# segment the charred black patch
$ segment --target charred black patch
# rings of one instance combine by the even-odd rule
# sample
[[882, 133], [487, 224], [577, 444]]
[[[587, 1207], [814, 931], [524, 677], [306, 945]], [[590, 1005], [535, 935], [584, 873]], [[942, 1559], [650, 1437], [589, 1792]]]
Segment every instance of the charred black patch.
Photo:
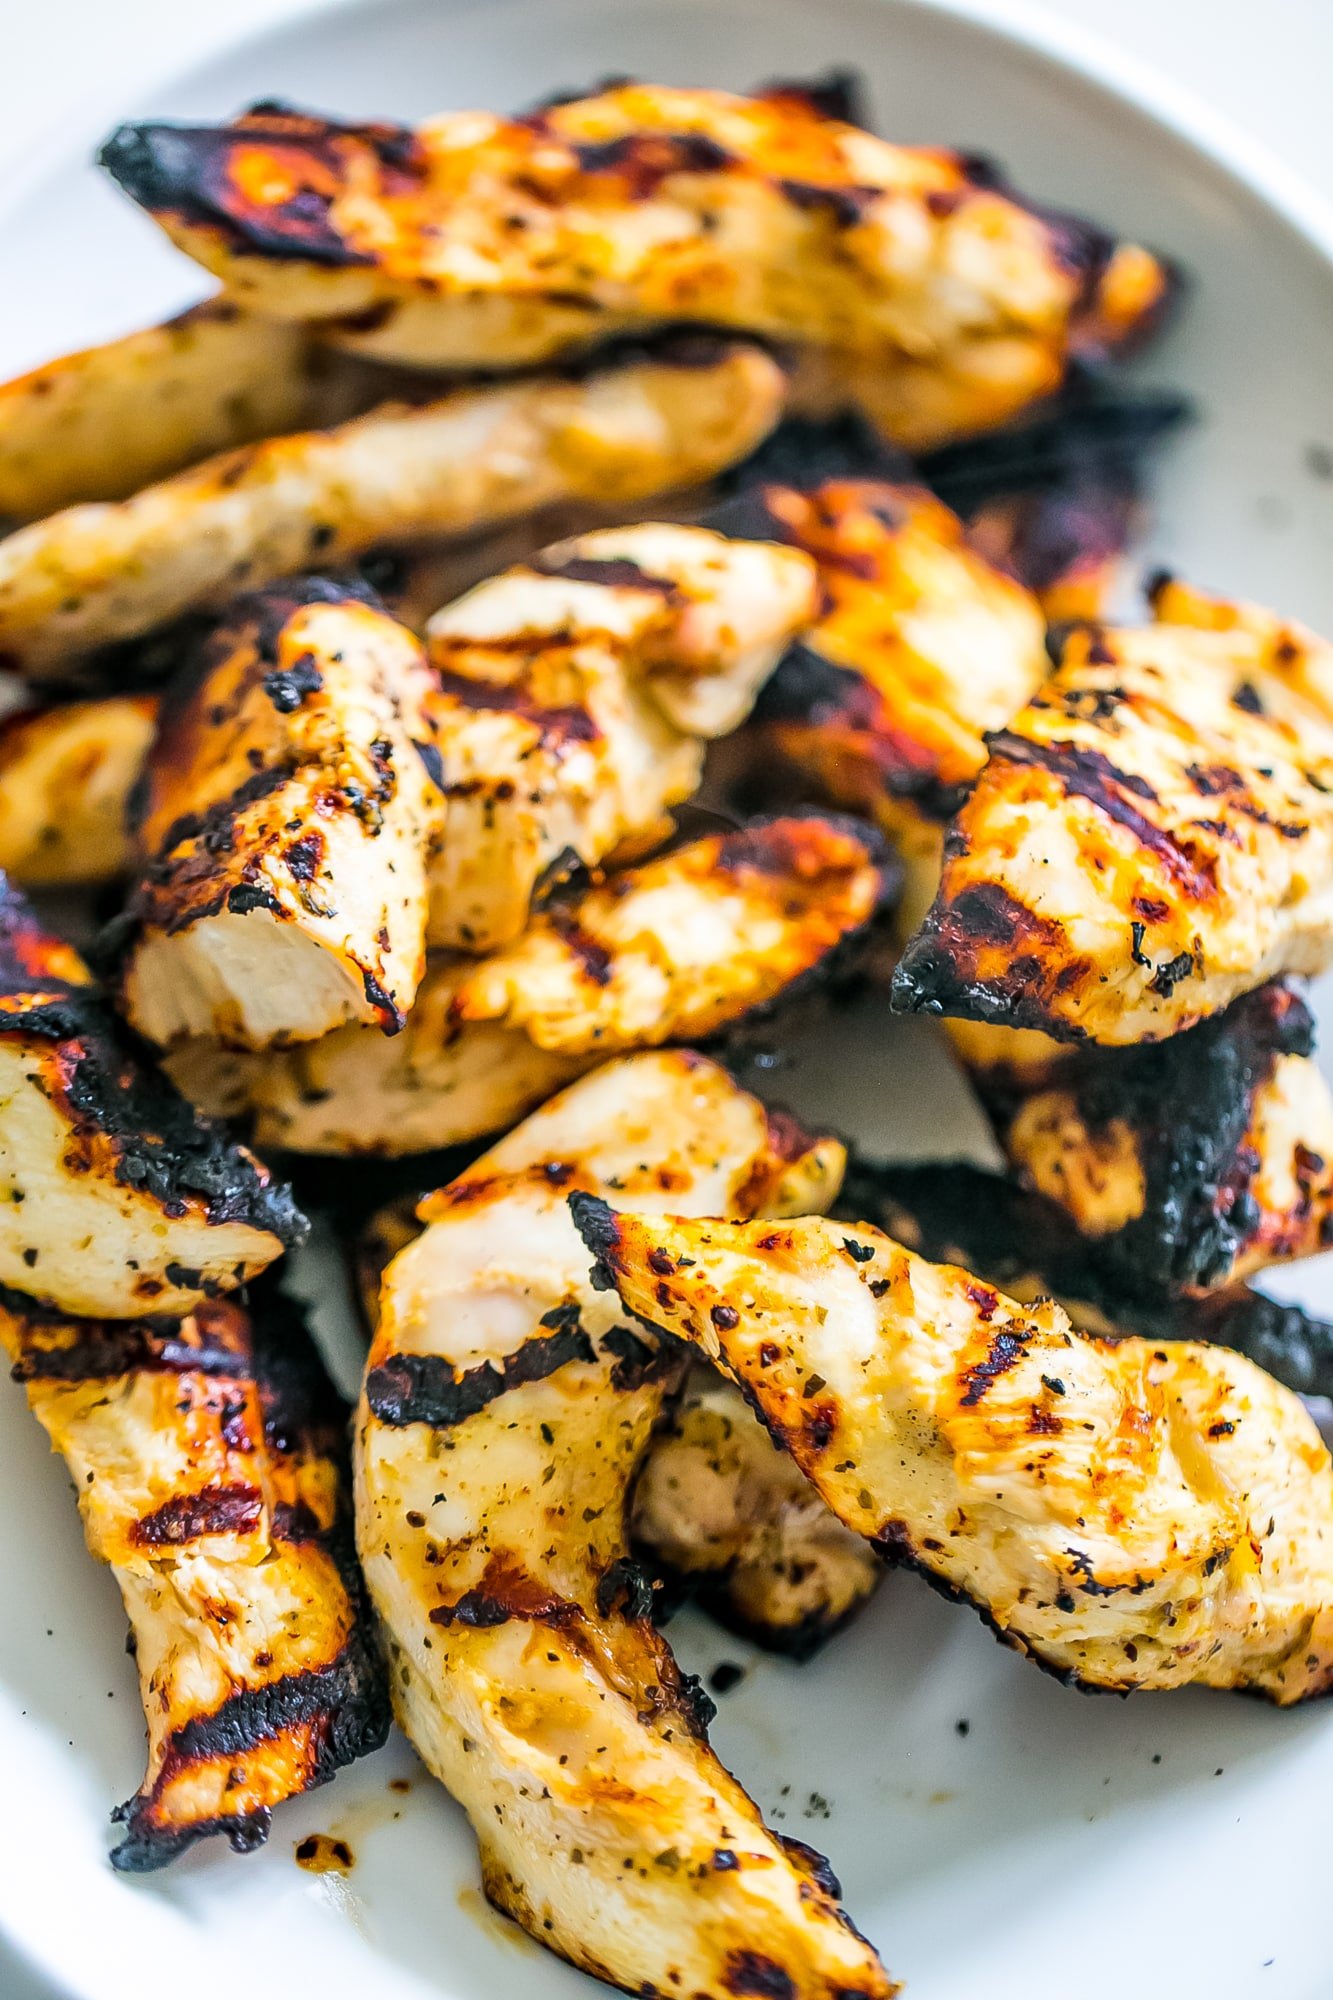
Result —
[[596, 1590], [596, 1607], [601, 1618], [610, 1618], [614, 1612], [630, 1622], [652, 1618], [654, 1594], [650, 1578], [643, 1566], [630, 1558], [622, 1557], [613, 1561], [599, 1578]]
[[723, 1986], [739, 2000], [752, 1995], [754, 2000], [797, 2000], [798, 1989], [792, 1978], [777, 1961], [753, 1949], [738, 1949], [729, 1953], [723, 1975]]
[[247, 1485], [229, 1485], [174, 1496], [152, 1512], [139, 1518], [134, 1524], [133, 1539], [144, 1548], [162, 1549], [182, 1546], [203, 1536], [250, 1532], [260, 1524], [264, 1505], [258, 1488]]
[[[999, 884], [983, 882], [969, 886], [947, 905], [933, 909], [901, 955], [889, 988], [894, 1011], [956, 1016], [1009, 1026], [1037, 1028], [1060, 1040], [1080, 1041], [1082, 1031], [1052, 1010], [1047, 1000], [1053, 967], [1061, 968], [1054, 976], [1067, 983], [1084, 976], [1087, 961], [1070, 959], [1061, 927], [1033, 913]], [[1006, 962], [1002, 973], [983, 976], [978, 965], [988, 952], [1003, 952]]]
[[321, 691], [325, 682], [313, 655], [305, 653], [287, 669], [274, 668], [263, 676], [263, 687], [274, 707], [280, 714], [289, 714], [299, 708], [307, 696]]
[[[0, 1304], [22, 1324], [22, 1348], [12, 1368], [13, 1379], [21, 1383], [90, 1381], [144, 1372], [203, 1375], [243, 1383], [253, 1378], [248, 1337], [238, 1337], [238, 1326], [244, 1328], [244, 1314], [224, 1302], [202, 1305], [185, 1321], [162, 1318], [125, 1322], [84, 1319], [72, 1321], [51, 1316], [24, 1295], [0, 1287]], [[75, 1330], [73, 1339], [59, 1338], [67, 1327]]]
[[262, 884], [242, 882], [233, 885], [226, 894], [225, 906], [231, 914], [246, 915], [258, 910], [280, 917], [283, 913], [281, 903], [274, 893]]
[[317, 830], [292, 842], [283, 852], [288, 869], [294, 880], [300, 883], [310, 883], [319, 874], [326, 846], [323, 837]]
[[[1261, 1164], [1248, 1141], [1256, 1100], [1282, 1057], [1312, 1055], [1315, 1025], [1306, 1004], [1291, 987], [1276, 981], [1243, 996], [1229, 1008], [1181, 1034], [1128, 1048], [1086, 1049], [1061, 1083], [1072, 1095], [1078, 1117], [1095, 1139], [1116, 1123], [1130, 1128], [1145, 1187], [1142, 1212], [1115, 1232], [1088, 1243], [1083, 1258], [1125, 1291], [1161, 1295], [1223, 1283], [1262, 1217], [1248, 1194]], [[1014, 1107], [1002, 1092], [987, 1103], [1003, 1145]]]
[[871, 207], [883, 198], [883, 190], [874, 187], [850, 185], [838, 186], [785, 178], [778, 181], [779, 190], [792, 205], [802, 211], [825, 215], [839, 228], [851, 228], [861, 222]]
[[573, 1221], [583, 1242], [594, 1258], [590, 1281], [594, 1291], [613, 1291], [617, 1289], [616, 1272], [620, 1247], [620, 1230], [618, 1217], [606, 1201], [577, 1189], [568, 1196], [568, 1204]]
[[[136, 202], [153, 214], [177, 216], [187, 223], [217, 231], [242, 253], [341, 267], [374, 264], [374, 257], [354, 249], [331, 223], [330, 210], [355, 160], [370, 160], [375, 180], [388, 192], [400, 192], [420, 180], [424, 162], [415, 134], [407, 128], [383, 124], [346, 124], [266, 103], [228, 127], [146, 124], [121, 126], [103, 146], [98, 161]], [[270, 197], [263, 189], [263, 176], [244, 172], [247, 159], [269, 167], [275, 189]]]
[[980, 1403], [993, 1383], [1023, 1359], [1032, 1329], [1022, 1324], [998, 1329], [992, 1337], [986, 1356], [963, 1371], [962, 1378], [963, 1392], [960, 1398], [960, 1408], [973, 1407]]
[[370, 1408], [379, 1420], [396, 1428], [419, 1423], [446, 1429], [469, 1419], [512, 1388], [545, 1379], [572, 1361], [591, 1362], [595, 1358], [592, 1344], [582, 1329], [567, 1328], [544, 1335], [535, 1335], [499, 1366], [486, 1362], [458, 1374], [444, 1356], [428, 1354], [399, 1354], [369, 1370], [364, 1391]]
[[582, 172], [591, 175], [614, 174], [622, 180], [629, 200], [647, 200], [657, 193], [663, 181], [678, 173], [715, 173], [734, 165], [733, 156], [722, 146], [704, 134], [639, 132], [606, 141], [574, 144], [571, 149]]
[[614, 1387], [625, 1393], [631, 1393], [650, 1382], [666, 1379], [675, 1374], [680, 1364], [668, 1343], [647, 1340], [625, 1326], [618, 1324], [601, 1337], [601, 1352], [616, 1357], [611, 1379]]
[[558, 1628], [580, 1623], [584, 1614], [577, 1604], [551, 1591], [515, 1563], [494, 1558], [488, 1563], [482, 1585], [467, 1591], [451, 1603], [438, 1605], [429, 1613], [429, 1623], [444, 1628], [459, 1625], [476, 1629], [491, 1629], [515, 1620]]
[[553, 553], [533, 555], [528, 564], [529, 569], [540, 575], [593, 584], [604, 587], [636, 590], [672, 599], [679, 598], [679, 587], [672, 579], [649, 573], [628, 557], [598, 558], [577, 555], [559, 556]]
[[613, 961], [610, 951], [582, 928], [578, 921], [578, 906], [557, 903], [548, 907], [547, 918], [565, 947], [578, 963], [583, 975], [599, 988], [610, 985], [613, 975]]
[[110, 1859], [119, 1872], [142, 1873], [164, 1866], [201, 1838], [222, 1832], [237, 1851], [249, 1851], [268, 1838], [269, 1811], [182, 1824], [166, 1820], [161, 1800], [171, 1784], [191, 1763], [244, 1755], [284, 1733], [312, 1725], [311, 1760], [302, 1790], [327, 1782], [342, 1767], [380, 1747], [388, 1736], [389, 1708], [379, 1663], [364, 1634], [359, 1629], [329, 1667], [286, 1675], [263, 1687], [245, 1689], [227, 1699], [215, 1712], [187, 1723], [174, 1734], [161, 1772], [152, 1788], [118, 1807], [111, 1817], [128, 1828]]
[[869, 130], [869, 111], [864, 94], [864, 80], [859, 72], [849, 67], [833, 66], [816, 76], [796, 79], [778, 78], [763, 84], [755, 94], [763, 99], [798, 103], [818, 116]]

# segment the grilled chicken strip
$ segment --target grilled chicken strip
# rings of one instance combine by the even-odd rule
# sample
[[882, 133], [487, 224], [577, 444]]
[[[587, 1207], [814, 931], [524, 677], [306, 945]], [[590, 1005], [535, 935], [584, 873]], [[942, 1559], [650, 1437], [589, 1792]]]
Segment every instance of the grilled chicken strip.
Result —
[[20, 1289], [63, 1313], [119, 1318], [149, 1311], [178, 1315], [252, 1277], [303, 1237], [307, 1228], [290, 1195], [252, 1155], [198, 1115], [126, 1040], [77, 954], [41, 929], [21, 898], [0, 878], [0, 1168], [0, 1285]]
[[1007, 1642], [1070, 1681], [1118, 1691], [1196, 1684], [1261, 1692], [1280, 1705], [1320, 1695], [1333, 1683], [1333, 1463], [1301, 1402], [1242, 1356], [1212, 1345], [1082, 1336], [1049, 1300], [1026, 1308], [958, 1269], [926, 1263], [872, 1227], [813, 1218], [785, 1224], [690, 1221], [614, 1211], [581, 1192], [571, 1199], [601, 1283], [646, 1322], [693, 1342], [737, 1379], [835, 1514], [893, 1561], [910, 1564], [977, 1608]]
[[829, 1511], [795, 1464], [756, 1419], [738, 1385], [705, 1366], [697, 1366], [651, 1444], [634, 1490], [631, 1530], [634, 1546], [651, 1557], [654, 1566], [697, 1592], [705, 1608], [729, 1628], [768, 1649], [807, 1660], [869, 1601], [883, 1570], [872, 1549]]
[[0, 540], [0, 663], [33, 676], [51, 675], [74, 655], [151, 631], [193, 609], [223, 603], [240, 588], [257, 588], [318, 563], [339, 563], [378, 543], [465, 534], [573, 497], [614, 505], [706, 479], [756, 445], [778, 415], [783, 391], [782, 370], [757, 348], [712, 343], [675, 359], [642, 360], [581, 379], [545, 376], [494, 387], [463, 388], [422, 407], [387, 405], [340, 427], [274, 438], [207, 461], [120, 502], [71, 508]]
[[280, 433], [345, 419], [372, 400], [371, 374], [319, 345], [301, 328], [248, 315], [228, 299], [208, 300], [167, 322], [55, 360], [0, 386], [0, 515], [27, 522], [79, 502], [120, 500], [148, 483], [169, 477], [203, 457]]
[[1241, 621], [1226, 630], [1173, 625], [1070, 635], [1060, 667], [1011, 726], [991, 738], [991, 759], [950, 830], [939, 895], [894, 974], [895, 1006], [1041, 1030], [1058, 1038], [1122, 1044], [1169, 1035], [1225, 1008], [1237, 996], [1284, 972], [1317, 972], [1333, 951], [1333, 650], [1298, 628]]
[[963, 155], [941, 148], [898, 148], [835, 118], [799, 90], [744, 96], [625, 83], [512, 120], [475, 112], [447, 113], [418, 128], [339, 122], [265, 104], [225, 127], [123, 126], [103, 148], [101, 163], [176, 241], [254, 310], [307, 323], [368, 354], [439, 367], [527, 363], [626, 329], [689, 319], [842, 350], [836, 364], [892, 436], [912, 448], [998, 423], [1059, 385], [1071, 355], [1098, 353], [1143, 329], [1161, 305], [1169, 280], [1157, 260], [1078, 219], [1029, 206]]
[[480, 953], [511, 940], [524, 929], [535, 891], [550, 870], [651, 848], [662, 835], [665, 811], [698, 789], [705, 737], [736, 727], [779, 654], [815, 613], [814, 565], [797, 551], [726, 537], [704, 528], [651, 524], [595, 532], [555, 547], [470, 592], [429, 621], [427, 645], [441, 685], [433, 706], [448, 810], [432, 873], [431, 943]]
[[[631, 1537], [633, 1549], [693, 1596], [723, 1625], [769, 1650], [800, 1660], [809, 1659], [868, 1602], [883, 1570], [871, 1550], [828, 1511], [788, 1456], [777, 1448], [734, 1384], [702, 1362], [693, 1368], [651, 1439], [632, 1494]], [[351, 1267], [364, 1322], [372, 1338], [378, 1326], [382, 1277], [387, 1264], [422, 1233], [418, 1195], [407, 1195], [378, 1209], [358, 1235]]]
[[432, 683], [418, 642], [359, 587], [310, 578], [241, 601], [164, 700], [138, 812], [138, 838], [149, 863], [129, 907], [122, 989], [131, 1022], [163, 1047], [201, 1035], [246, 1049], [313, 1039], [349, 1021], [372, 1023], [388, 1034], [401, 1028], [424, 967], [427, 849], [441, 812], [428, 712]]
[[480, 961], [447, 959], [428, 973], [402, 1035], [390, 1042], [366, 1029], [350, 1029], [264, 1063], [247, 1079], [260, 1143], [301, 1152], [398, 1154], [458, 1144], [502, 1129], [573, 1077], [620, 1050], [718, 1035], [836, 972], [850, 958], [890, 896], [894, 878], [870, 828], [814, 815], [761, 822], [734, 833], [699, 840], [548, 907], [513, 944]]
[[1313, 1057], [1314, 1023], [1305, 1002], [1289, 987], [1279, 983], [1260, 988], [1187, 1033], [1134, 1049], [1089, 1050], [1063, 1079], [1007, 1102], [992, 1095], [989, 1104], [1005, 1154], [1023, 1182], [1059, 1205], [1086, 1241], [1089, 1262], [1124, 1288], [1155, 1295], [1202, 1291], [1227, 1284], [1272, 1262], [1315, 1254], [1333, 1237], [1333, 1099]]
[[426, 1762], [469, 1813], [480, 1843], [488, 1898], [573, 1963], [634, 1993], [777, 1992], [844, 2000], [892, 1991], [873, 1954], [841, 1915], [830, 1882], [806, 1851], [777, 1840], [707, 1746], [708, 1704], [682, 1675], [648, 1617], [651, 1595], [627, 1551], [627, 1493], [677, 1365], [675, 1354], [634, 1333], [586, 1285], [587, 1258], [564, 1205], [568, 1188], [632, 1187], [638, 1199], [704, 1211], [777, 1212], [836, 1190], [842, 1150], [778, 1123], [719, 1069], [686, 1051], [625, 1058], [572, 1086], [422, 1207], [426, 1231], [389, 1266], [356, 1425], [357, 1534], [370, 1591], [387, 1635], [395, 1710]]
[[155, 733], [157, 704], [151, 695], [122, 695], [15, 713], [0, 722], [0, 868], [23, 885], [42, 887], [93, 886], [127, 873], [133, 854], [126, 809]]
[[157, 1869], [205, 1836], [223, 1834], [238, 1853], [266, 1840], [274, 1806], [329, 1779], [339, 1767], [381, 1745], [388, 1731], [388, 1705], [352, 1549], [343, 1406], [328, 1381], [294, 1306], [272, 1291], [249, 1312], [233, 1300], [202, 1304], [184, 1319], [97, 1320], [49, 1315], [14, 1292], [0, 1293], [0, 1341], [75, 1485], [89, 1550], [113, 1569], [130, 1622], [149, 1737], [147, 1774], [138, 1793], [113, 1815], [125, 1827], [112, 1864], [131, 1873]]
[[866, 1217], [890, 1236], [933, 1262], [961, 1265], [1023, 1303], [1054, 1296], [1081, 1330], [1107, 1335], [1136, 1334], [1150, 1340], [1210, 1341], [1239, 1351], [1301, 1396], [1333, 1396], [1333, 1325], [1237, 1283], [1198, 1297], [1160, 1299], [1114, 1281], [1088, 1257], [1088, 1247], [1059, 1208], [1008, 1178], [961, 1160], [905, 1164], [853, 1161], [834, 1213], [850, 1218]]
[[829, 801], [867, 813], [910, 854], [937, 849], [940, 827], [986, 760], [985, 733], [1009, 722], [1049, 673], [1044, 619], [1032, 595], [970, 548], [959, 519], [923, 490], [876, 480], [830, 480], [811, 493], [769, 484], [728, 511], [728, 520], [803, 548], [817, 564], [825, 604], [821, 618], [787, 653], [757, 698], [754, 718], [764, 744], [801, 769]]

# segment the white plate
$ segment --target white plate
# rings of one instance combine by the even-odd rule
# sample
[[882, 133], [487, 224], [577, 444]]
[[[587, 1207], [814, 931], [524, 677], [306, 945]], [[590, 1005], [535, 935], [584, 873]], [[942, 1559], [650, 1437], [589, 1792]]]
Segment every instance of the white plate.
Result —
[[[1132, 1990], [1150, 2000], [1312, 2000], [1333, 1990], [1325, 1908], [1333, 1770], [1333, 1707], [1288, 1714], [1202, 1693], [1096, 1701], [1064, 1690], [995, 1645], [976, 1620], [897, 1576], [865, 1619], [810, 1668], [775, 1664], [692, 1618], [672, 1629], [688, 1667], [739, 1660], [747, 1679], [722, 1701], [716, 1743], [779, 1824], [829, 1851], [853, 1912], [916, 2000], [1110, 2000]], [[967, 15], [1027, 20], [1015, 6], [939, 7], [880, 0], [389, 0], [332, 13], [246, 45], [126, 113], [221, 114], [262, 93], [347, 112], [406, 116], [475, 103], [505, 107], [612, 71], [735, 85], [850, 60], [868, 72], [880, 128], [899, 138], [961, 142], [1003, 156], [1024, 185], [1141, 235], [1183, 260], [1195, 277], [1188, 310], [1148, 371], [1197, 395], [1205, 420], [1170, 463], [1151, 554], [1213, 585], [1271, 600], [1333, 631], [1333, 484], [1311, 471], [1310, 446], [1333, 447], [1333, 234], [1321, 235], [1320, 214], [1202, 115], [1103, 58], [1005, 38]], [[287, 1992], [292, 1996], [544, 2000], [594, 1989], [483, 1909], [467, 1826], [401, 1743], [278, 1815], [269, 1848], [246, 1860], [206, 1846], [164, 1876], [127, 1883], [107, 1868], [107, 1809], [138, 1783], [143, 1733], [115, 1587], [85, 1556], [67, 1483], [14, 1389], [0, 1394], [0, 1757], [7, 1812], [0, 1826], [0, 1926], [35, 1969], [79, 2000]], [[25, 190], [0, 217], [0, 372], [139, 322], [194, 295], [197, 278], [86, 165], [94, 132], [73, 164]], [[920, 1024], [885, 1029], [863, 1022], [857, 1050], [814, 1051], [784, 1086], [807, 1107], [854, 1124], [884, 1150], [950, 1151], [967, 1127], [965, 1098]], [[312, 1829], [344, 1834], [358, 1859], [347, 1881], [298, 1871], [292, 1846]], [[1273, 1281], [1283, 1293], [1333, 1308], [1325, 1260]]]

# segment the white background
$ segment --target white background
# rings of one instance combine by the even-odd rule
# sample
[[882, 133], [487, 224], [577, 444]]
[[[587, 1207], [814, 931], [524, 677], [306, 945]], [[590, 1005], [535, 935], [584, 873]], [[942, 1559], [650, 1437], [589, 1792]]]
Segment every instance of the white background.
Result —
[[[1045, 11], [1072, 25], [1092, 31], [1188, 88], [1262, 144], [1333, 203], [1333, 120], [1328, 111], [1333, 75], [1333, 0], [1050, 0]], [[308, 0], [57, 0], [0, 0], [0, 180], [32, 170], [39, 159], [62, 152], [62, 132], [105, 111], [108, 124], [162, 79], [255, 28], [274, 25], [299, 13], [319, 10]], [[0, 2000], [51, 2000], [51, 1995], [7, 1962], [0, 1944]]]

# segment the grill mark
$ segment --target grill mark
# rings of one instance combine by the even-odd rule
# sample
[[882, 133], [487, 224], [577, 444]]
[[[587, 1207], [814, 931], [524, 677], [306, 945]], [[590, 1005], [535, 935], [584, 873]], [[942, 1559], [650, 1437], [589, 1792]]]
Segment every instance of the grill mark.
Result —
[[980, 1403], [993, 1383], [1016, 1365], [1024, 1356], [1032, 1330], [1021, 1324], [1017, 1327], [1009, 1326], [1000, 1329], [993, 1335], [985, 1358], [964, 1370], [961, 1378], [964, 1388], [960, 1401], [960, 1408], [971, 1408]]
[[[579, 706], [543, 707], [536, 703], [528, 691], [516, 684], [501, 684], [474, 680], [442, 667], [435, 667], [435, 679], [441, 694], [471, 712], [499, 711], [512, 713], [531, 724], [539, 733], [543, 742], [592, 742], [598, 740], [601, 732], [587, 710]], [[532, 650], [532, 639], [525, 638], [522, 650]]]
[[197, 1492], [175, 1495], [150, 1513], [137, 1519], [131, 1532], [133, 1541], [144, 1548], [179, 1547], [207, 1535], [250, 1533], [258, 1527], [263, 1515], [263, 1499], [258, 1487], [234, 1484], [207, 1488]]
[[429, 1622], [444, 1629], [456, 1624], [476, 1629], [490, 1629], [513, 1620], [549, 1625], [556, 1629], [581, 1622], [584, 1615], [579, 1605], [544, 1587], [539, 1580], [512, 1558], [490, 1557], [480, 1583], [450, 1603], [438, 1605], [429, 1613]]
[[1022, 766], [1045, 769], [1055, 776], [1067, 793], [1081, 796], [1132, 833], [1141, 846], [1157, 856], [1185, 893], [1195, 901], [1208, 901], [1217, 891], [1209, 866], [1201, 864], [1174, 835], [1152, 822], [1125, 797], [1126, 791], [1154, 801], [1156, 796], [1145, 781], [1120, 771], [1103, 753], [1067, 742], [1044, 745], [1004, 729], [988, 738], [992, 755]]
[[570, 149], [581, 171], [589, 175], [613, 173], [622, 178], [628, 199], [640, 202], [653, 197], [666, 179], [677, 173], [714, 173], [736, 166], [735, 157], [715, 141], [699, 133], [644, 133], [630, 133], [608, 141], [573, 144]]
[[596, 1356], [587, 1334], [579, 1326], [532, 1337], [497, 1367], [489, 1361], [457, 1375], [446, 1357], [428, 1354], [402, 1354], [374, 1367], [367, 1374], [365, 1392], [370, 1410], [381, 1421], [396, 1428], [422, 1422], [436, 1428], [448, 1428], [470, 1419], [509, 1390], [547, 1378], [571, 1361], [592, 1362]]
[[[17, 1383], [57, 1382], [67, 1384], [144, 1373], [196, 1374], [243, 1384], [254, 1379], [248, 1348], [231, 1347], [225, 1339], [205, 1337], [195, 1344], [183, 1337], [180, 1322], [117, 1323], [86, 1321], [72, 1343], [47, 1348], [35, 1343], [25, 1344], [10, 1373]], [[3, 1299], [5, 1309], [31, 1319], [31, 1306], [14, 1294]]]
[[598, 558], [576, 555], [559, 558], [553, 554], [547, 555], [538, 554], [530, 559], [528, 566], [536, 575], [589, 583], [611, 588], [625, 588], [654, 593], [673, 601], [681, 596], [678, 584], [670, 578], [645, 571], [637, 562], [628, 557]]
[[265, 1686], [239, 1690], [208, 1715], [193, 1718], [172, 1734], [162, 1767], [152, 1786], [116, 1809], [111, 1818], [129, 1829], [110, 1859], [119, 1872], [147, 1872], [167, 1864], [197, 1840], [224, 1831], [235, 1848], [239, 1831], [245, 1851], [264, 1843], [271, 1823], [270, 1811], [176, 1825], [155, 1821], [164, 1792], [192, 1764], [241, 1757], [304, 1727], [311, 1730], [312, 1766], [297, 1791], [309, 1790], [331, 1778], [338, 1769], [379, 1747], [387, 1737], [389, 1722], [387, 1697], [378, 1665], [362, 1632], [357, 1630], [327, 1667], [286, 1674]]

